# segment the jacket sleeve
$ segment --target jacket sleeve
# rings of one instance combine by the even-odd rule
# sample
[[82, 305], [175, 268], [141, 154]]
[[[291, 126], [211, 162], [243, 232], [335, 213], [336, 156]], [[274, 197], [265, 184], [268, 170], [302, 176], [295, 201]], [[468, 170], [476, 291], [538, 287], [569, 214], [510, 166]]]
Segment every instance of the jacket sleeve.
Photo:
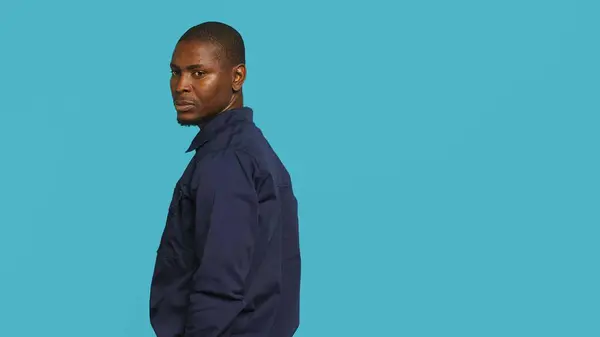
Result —
[[207, 166], [199, 170], [198, 184], [196, 192], [195, 247], [199, 265], [193, 276], [191, 283], [190, 298], [186, 322], [185, 337], [211, 337], [222, 336], [237, 315], [245, 307], [245, 281], [250, 269], [258, 223], [258, 202], [252, 178], [253, 162], [249, 156], [243, 153], [229, 152], [212, 154]]

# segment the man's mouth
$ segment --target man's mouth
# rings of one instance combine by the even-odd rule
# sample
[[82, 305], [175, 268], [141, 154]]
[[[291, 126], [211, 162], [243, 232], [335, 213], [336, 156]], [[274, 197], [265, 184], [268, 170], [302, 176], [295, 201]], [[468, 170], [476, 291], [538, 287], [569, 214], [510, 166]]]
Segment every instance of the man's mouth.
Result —
[[195, 105], [193, 101], [185, 100], [176, 100], [175, 103], [175, 107], [178, 112], [185, 112], [194, 109]]

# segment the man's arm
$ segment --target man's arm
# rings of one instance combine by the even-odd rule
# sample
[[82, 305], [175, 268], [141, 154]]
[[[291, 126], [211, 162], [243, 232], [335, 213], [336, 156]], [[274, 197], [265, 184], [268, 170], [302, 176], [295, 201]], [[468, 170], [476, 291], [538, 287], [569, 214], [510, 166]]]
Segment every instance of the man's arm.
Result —
[[252, 178], [253, 163], [248, 154], [229, 152], [212, 154], [208, 164], [199, 170], [196, 204], [196, 255], [199, 259], [199, 266], [193, 275], [185, 333], [184, 337], [219, 337], [229, 326], [245, 305], [244, 290], [246, 276], [249, 272], [254, 248], [255, 236], [258, 231], [258, 202]]

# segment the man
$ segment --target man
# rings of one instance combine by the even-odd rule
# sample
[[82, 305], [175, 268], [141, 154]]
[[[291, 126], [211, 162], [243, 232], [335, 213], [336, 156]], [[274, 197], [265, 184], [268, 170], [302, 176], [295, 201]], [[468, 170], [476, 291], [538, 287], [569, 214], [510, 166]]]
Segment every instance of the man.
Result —
[[158, 250], [150, 296], [150, 322], [158, 337], [208, 337], [227, 336], [250, 337], [292, 337], [299, 324], [300, 258], [298, 231], [297, 203], [288, 172], [253, 121], [253, 110], [243, 104], [242, 88], [246, 75], [244, 41], [236, 30], [224, 23], [206, 22], [191, 28], [179, 39], [172, 56], [170, 84], [178, 122], [186, 126], [197, 126], [201, 129], [187, 150], [196, 152], [176, 185]]

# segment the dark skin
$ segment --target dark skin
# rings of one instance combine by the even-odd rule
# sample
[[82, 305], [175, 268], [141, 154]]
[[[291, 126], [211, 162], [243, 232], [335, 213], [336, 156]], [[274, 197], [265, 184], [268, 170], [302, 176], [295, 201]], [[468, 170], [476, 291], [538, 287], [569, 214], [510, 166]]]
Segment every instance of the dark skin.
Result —
[[242, 107], [243, 103], [242, 86], [246, 77], [246, 68], [244, 64], [232, 64], [228, 59], [224, 57], [224, 53], [220, 46], [209, 41], [183, 40], [178, 43], [172, 55], [171, 67], [172, 75], [170, 81], [170, 86], [174, 104], [177, 112], [177, 120], [182, 125], [193, 125], [201, 127], [213, 117], [224, 111]]

